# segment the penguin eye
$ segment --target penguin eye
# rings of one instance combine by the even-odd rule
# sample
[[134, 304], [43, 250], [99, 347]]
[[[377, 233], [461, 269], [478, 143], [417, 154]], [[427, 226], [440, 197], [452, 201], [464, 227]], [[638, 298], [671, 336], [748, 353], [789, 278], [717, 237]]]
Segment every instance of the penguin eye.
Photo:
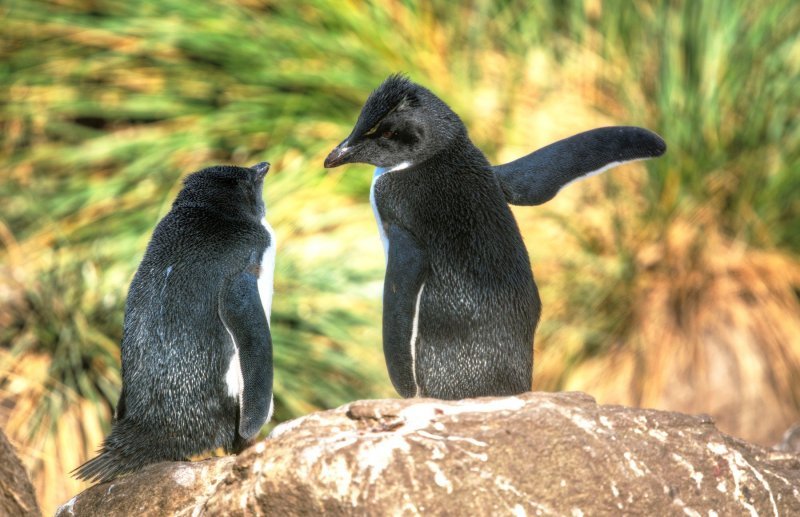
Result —
[[394, 132], [390, 130], [387, 130], [382, 133], [382, 138], [386, 138], [388, 139], [392, 138], [395, 134]]

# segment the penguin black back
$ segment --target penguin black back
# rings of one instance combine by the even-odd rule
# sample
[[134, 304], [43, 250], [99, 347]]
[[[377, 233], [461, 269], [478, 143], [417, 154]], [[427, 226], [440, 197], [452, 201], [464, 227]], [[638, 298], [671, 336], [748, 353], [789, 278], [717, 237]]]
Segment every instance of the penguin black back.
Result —
[[181, 460], [222, 446], [227, 451], [240, 451], [255, 435], [272, 413], [272, 350], [268, 320], [271, 301], [274, 236], [265, 221], [261, 191], [268, 164], [263, 163], [250, 168], [220, 166], [204, 169], [188, 176], [169, 213], [158, 224], [132, 282], [127, 298], [121, 351], [123, 386], [111, 433], [104, 442], [100, 455], [76, 470], [78, 478], [103, 482], [161, 460]]
[[373, 184], [374, 210], [387, 245], [387, 269], [384, 287], [383, 338], [388, 371], [397, 391], [404, 396], [429, 396], [452, 399], [476, 396], [507, 395], [529, 390], [532, 382], [533, 336], [540, 312], [540, 303], [525, 246], [500, 186], [484, 155], [473, 145], [461, 120], [445, 103], [428, 90], [400, 76], [391, 76], [369, 97], [351, 134], [330, 154], [325, 163], [328, 168], [351, 162], [365, 162], [378, 166]]

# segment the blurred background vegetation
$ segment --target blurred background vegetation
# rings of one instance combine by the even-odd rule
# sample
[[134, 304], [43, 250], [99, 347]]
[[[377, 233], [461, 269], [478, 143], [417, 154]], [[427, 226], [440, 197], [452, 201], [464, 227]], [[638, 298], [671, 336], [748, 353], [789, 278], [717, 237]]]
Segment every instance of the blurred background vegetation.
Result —
[[276, 422], [359, 398], [394, 396], [383, 362], [379, 325], [383, 256], [367, 198], [372, 171], [363, 165], [325, 173], [321, 160], [349, 131], [367, 94], [390, 73], [405, 72], [440, 95], [464, 118], [473, 139], [494, 163], [508, 161], [562, 137], [605, 124], [643, 125], [660, 133], [670, 145], [666, 157], [628, 166], [570, 187], [545, 206], [515, 209], [542, 293], [544, 312], [536, 339], [535, 390], [585, 389], [600, 401], [712, 414], [725, 432], [771, 445], [800, 414], [800, 4], [796, 1], [474, 1], [466, 3], [407, 0], [278, 2], [270, 0], [96, 0], [4, 1], [0, 13], [0, 425], [18, 449], [31, 474], [46, 514], [84, 487], [67, 473], [94, 453], [108, 428], [120, 387], [119, 344], [126, 291], [153, 227], [169, 208], [185, 174], [211, 164], [272, 162], [264, 193], [279, 247], [272, 321], [275, 346]]

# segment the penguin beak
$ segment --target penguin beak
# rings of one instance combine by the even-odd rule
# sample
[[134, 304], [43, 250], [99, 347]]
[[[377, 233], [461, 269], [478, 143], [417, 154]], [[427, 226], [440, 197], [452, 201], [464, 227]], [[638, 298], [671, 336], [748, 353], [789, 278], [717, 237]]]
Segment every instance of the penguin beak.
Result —
[[324, 168], [333, 168], [346, 163], [349, 163], [353, 153], [353, 147], [348, 145], [348, 140], [345, 140], [334, 149], [331, 152], [326, 158], [324, 162]]
[[268, 172], [270, 168], [270, 164], [267, 162], [261, 162], [249, 167], [253, 170], [260, 174], [259, 179], [263, 179]]

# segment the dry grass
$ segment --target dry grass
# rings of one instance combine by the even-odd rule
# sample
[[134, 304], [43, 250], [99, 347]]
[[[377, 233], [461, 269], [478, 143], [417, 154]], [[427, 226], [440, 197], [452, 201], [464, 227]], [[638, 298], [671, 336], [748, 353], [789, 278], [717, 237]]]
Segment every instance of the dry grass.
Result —
[[[47, 355], [26, 354], [23, 360], [12, 357], [5, 351], [0, 351], [0, 368], [4, 373], [5, 383], [0, 392], [0, 423], [29, 472], [39, 501], [45, 511], [51, 510], [85, 488], [86, 484], [68, 476], [67, 473], [87, 459], [87, 452], [95, 451], [105, 435], [104, 423], [110, 420], [111, 412], [106, 405], [98, 406], [96, 402], [76, 395], [73, 391], [60, 386], [54, 386], [48, 371], [51, 365], [51, 358]], [[43, 399], [54, 405], [51, 411], [40, 411]]]
[[[764, 445], [776, 444], [782, 433], [800, 418], [800, 307], [796, 286], [800, 286], [800, 260], [784, 251], [757, 249], [723, 235], [709, 210], [689, 209], [665, 227], [628, 226], [642, 206], [635, 185], [641, 182], [641, 171], [631, 165], [613, 178], [576, 188], [580, 205], [601, 205], [589, 210], [591, 215], [568, 225], [576, 229], [574, 235], [560, 235], [560, 254], [545, 253], [542, 262], [533, 266], [543, 287], [545, 310], [537, 348], [536, 389], [584, 390], [603, 402], [711, 415], [723, 431]], [[565, 290], [583, 299], [580, 305], [556, 295]], [[528, 241], [534, 240], [533, 232], [547, 239], [547, 221], [540, 230], [529, 230]], [[559, 205], [546, 215], [558, 218]], [[608, 184], [617, 184], [610, 199]]]

